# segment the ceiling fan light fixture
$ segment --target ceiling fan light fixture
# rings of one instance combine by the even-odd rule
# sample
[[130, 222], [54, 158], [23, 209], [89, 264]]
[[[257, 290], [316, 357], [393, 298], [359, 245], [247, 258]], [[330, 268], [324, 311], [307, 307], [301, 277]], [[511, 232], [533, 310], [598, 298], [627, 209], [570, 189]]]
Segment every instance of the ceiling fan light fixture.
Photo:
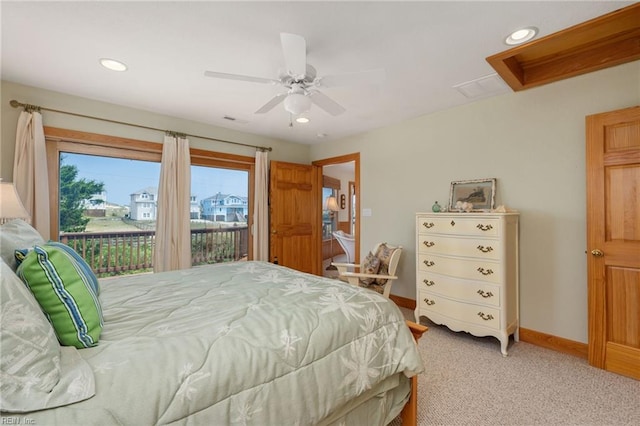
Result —
[[299, 117], [298, 117], [294, 120], [298, 123], [305, 124], [310, 122], [310, 119], [308, 117], [301, 116]]
[[536, 36], [538, 32], [538, 28], [531, 26], [517, 30], [513, 32], [504, 40], [507, 45], [516, 45], [524, 43], [532, 39]]
[[284, 106], [285, 110], [294, 115], [299, 115], [310, 110], [312, 102], [310, 98], [302, 94], [296, 93], [292, 94], [288, 95], [284, 101]]

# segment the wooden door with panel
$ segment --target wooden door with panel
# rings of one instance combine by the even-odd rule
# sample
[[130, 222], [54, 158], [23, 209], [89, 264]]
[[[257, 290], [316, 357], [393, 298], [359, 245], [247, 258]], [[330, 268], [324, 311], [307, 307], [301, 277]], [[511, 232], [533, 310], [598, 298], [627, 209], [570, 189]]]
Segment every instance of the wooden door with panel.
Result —
[[586, 120], [587, 184], [587, 234], [589, 361], [591, 365], [640, 380], [640, 106], [589, 116]]
[[320, 220], [320, 207], [318, 201], [320, 197], [320, 169], [315, 166], [275, 161], [270, 162], [270, 192], [269, 196], [270, 226], [270, 261], [304, 272], [319, 274], [321, 269], [319, 224]]

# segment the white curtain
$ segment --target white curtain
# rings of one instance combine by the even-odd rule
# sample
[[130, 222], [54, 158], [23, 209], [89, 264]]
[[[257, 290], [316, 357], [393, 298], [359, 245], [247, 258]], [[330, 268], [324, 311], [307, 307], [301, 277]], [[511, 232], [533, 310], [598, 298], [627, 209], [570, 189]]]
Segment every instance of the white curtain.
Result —
[[31, 218], [31, 224], [41, 235], [46, 240], [50, 239], [50, 223], [49, 190], [45, 143], [45, 139], [42, 121], [42, 115], [38, 112], [32, 112], [22, 111], [19, 117], [17, 127], [13, 173], [13, 183], [20, 198]]
[[166, 135], [164, 141], [157, 204], [158, 205], [154, 255], [154, 272], [159, 272], [180, 269], [186, 269], [191, 267], [190, 200], [190, 183], [191, 179], [190, 166], [189, 143], [186, 138]]
[[254, 212], [253, 217], [254, 222], [253, 231], [253, 260], [268, 261], [269, 252], [268, 209], [268, 160], [267, 151], [256, 151], [255, 186]]

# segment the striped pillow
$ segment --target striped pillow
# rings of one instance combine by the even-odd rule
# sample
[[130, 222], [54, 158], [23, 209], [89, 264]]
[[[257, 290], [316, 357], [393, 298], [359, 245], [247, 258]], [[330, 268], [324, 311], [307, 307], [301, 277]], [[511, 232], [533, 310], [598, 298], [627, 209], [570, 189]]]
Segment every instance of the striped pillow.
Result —
[[[72, 248], [62, 243], [50, 241], [45, 244], [48, 246], [59, 248], [67, 253], [75, 259], [75, 264], [78, 268], [77, 272], [83, 276], [83, 281], [87, 281], [92, 286], [95, 293], [99, 296], [99, 283], [97, 278], [90, 267], [82, 257]], [[15, 250], [15, 260], [17, 265], [21, 265], [20, 264], [32, 249], [21, 249], [19, 250]]]
[[20, 262], [16, 273], [25, 283], [34, 295], [41, 308], [51, 323], [61, 344], [65, 346], [73, 346], [80, 348], [95, 346], [98, 342], [103, 326], [102, 310], [98, 298], [97, 284], [93, 284], [91, 277], [96, 278], [92, 273], [87, 275], [87, 266], [72, 249], [59, 243], [50, 242], [43, 245], [37, 245], [25, 255], [23, 251], [16, 251], [16, 257]]

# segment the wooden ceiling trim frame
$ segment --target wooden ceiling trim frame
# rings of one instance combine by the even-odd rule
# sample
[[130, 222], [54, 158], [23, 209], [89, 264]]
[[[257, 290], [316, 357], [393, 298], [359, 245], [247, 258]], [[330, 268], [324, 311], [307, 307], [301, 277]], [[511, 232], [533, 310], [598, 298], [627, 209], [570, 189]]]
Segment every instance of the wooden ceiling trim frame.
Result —
[[640, 59], [640, 2], [626, 7], [525, 44], [488, 57], [487, 61], [514, 91], [519, 91]]

